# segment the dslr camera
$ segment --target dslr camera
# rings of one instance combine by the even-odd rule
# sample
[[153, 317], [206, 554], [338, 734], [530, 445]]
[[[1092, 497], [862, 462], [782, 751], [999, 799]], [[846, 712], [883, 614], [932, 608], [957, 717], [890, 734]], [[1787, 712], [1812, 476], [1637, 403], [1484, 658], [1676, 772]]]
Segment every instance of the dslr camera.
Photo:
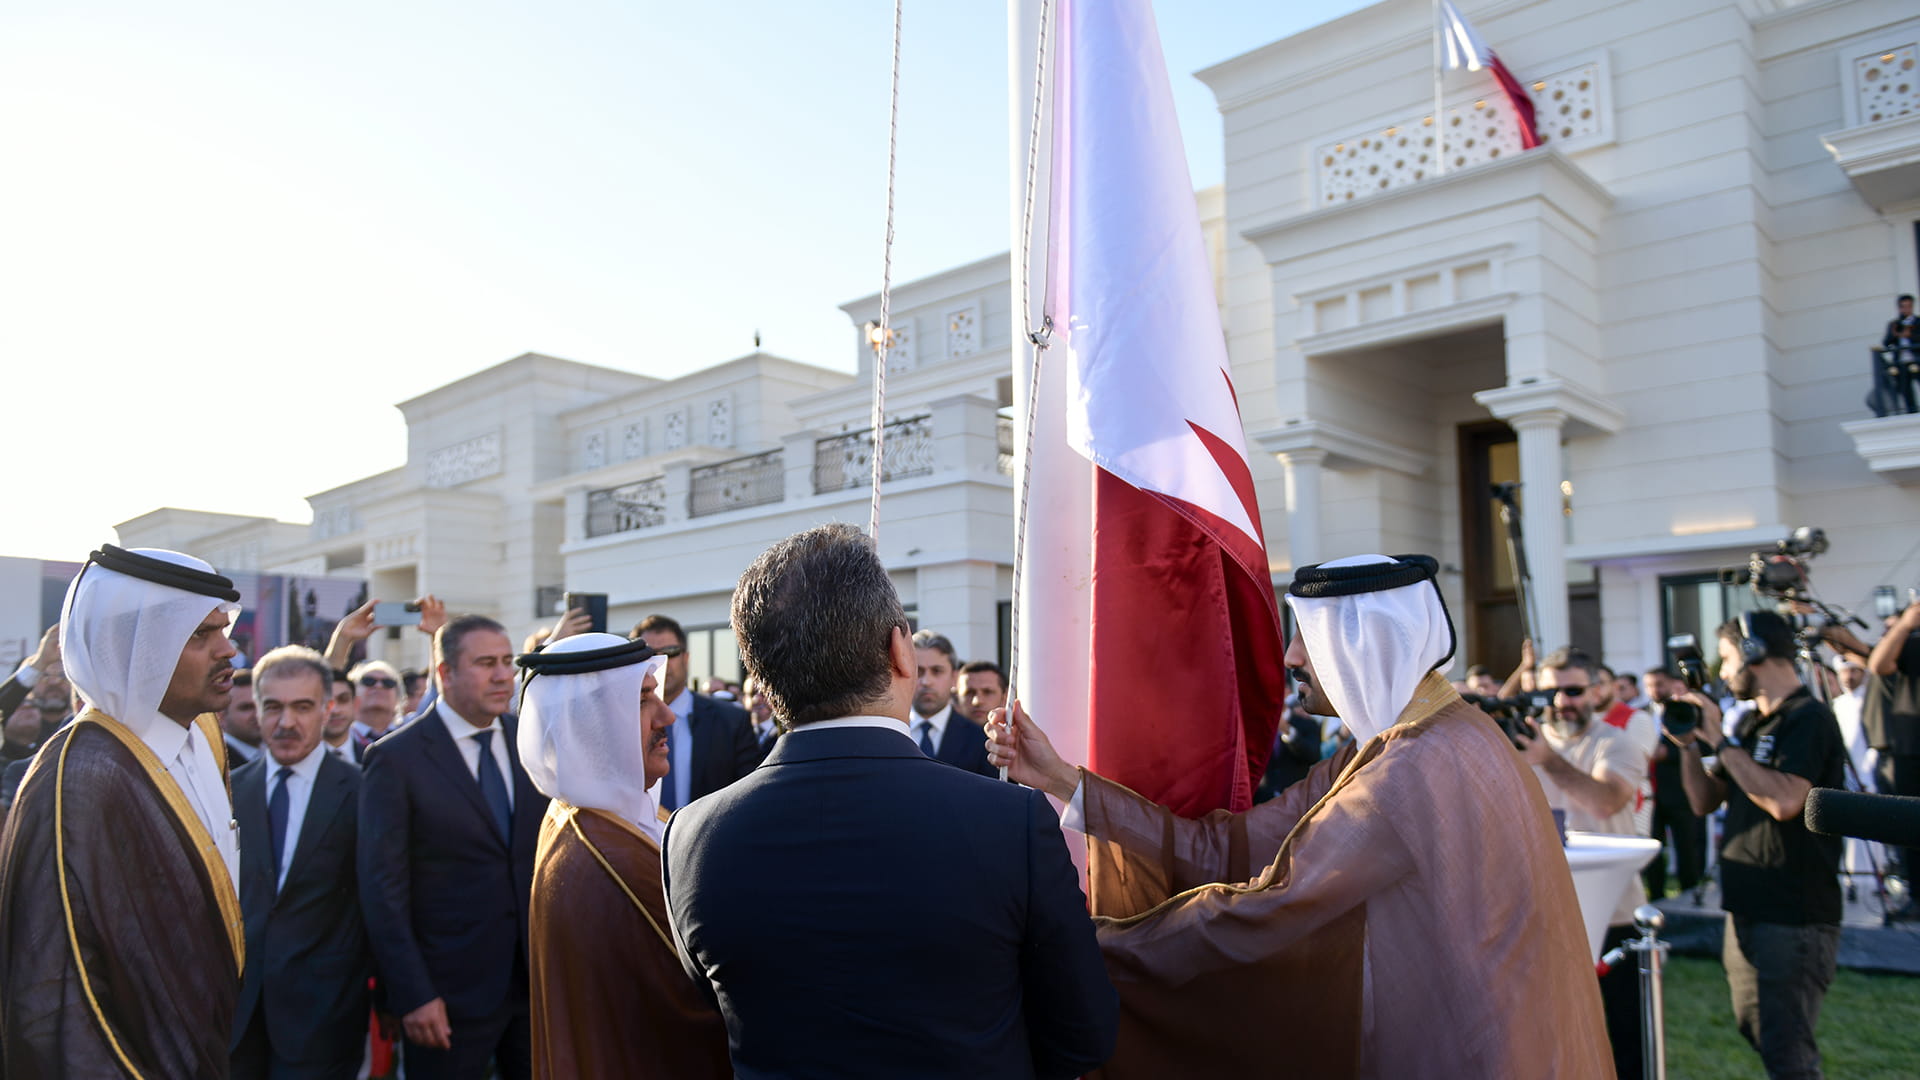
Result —
[[1510, 698], [1463, 694], [1462, 699], [1475, 706], [1492, 718], [1516, 749], [1521, 749], [1515, 738], [1517, 734], [1525, 734], [1531, 739], [1539, 738], [1538, 727], [1532, 722], [1551, 707], [1552, 693], [1533, 692]]
[[[1668, 639], [1667, 647], [1673, 658], [1675, 668], [1690, 691], [1703, 691], [1707, 681], [1707, 668], [1695, 636], [1691, 634], [1678, 634]], [[1685, 735], [1696, 729], [1700, 721], [1700, 711], [1689, 702], [1674, 700], [1664, 704], [1662, 711], [1662, 726], [1675, 736]]]

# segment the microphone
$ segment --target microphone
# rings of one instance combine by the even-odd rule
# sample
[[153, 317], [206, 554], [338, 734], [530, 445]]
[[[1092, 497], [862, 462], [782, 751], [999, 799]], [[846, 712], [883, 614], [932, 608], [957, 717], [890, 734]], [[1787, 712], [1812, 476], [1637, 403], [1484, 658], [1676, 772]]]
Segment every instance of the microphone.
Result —
[[1920, 847], [1920, 797], [1891, 796], [1814, 787], [1807, 797], [1804, 815], [1805, 826], [1816, 834], [1851, 837], [1901, 847]]

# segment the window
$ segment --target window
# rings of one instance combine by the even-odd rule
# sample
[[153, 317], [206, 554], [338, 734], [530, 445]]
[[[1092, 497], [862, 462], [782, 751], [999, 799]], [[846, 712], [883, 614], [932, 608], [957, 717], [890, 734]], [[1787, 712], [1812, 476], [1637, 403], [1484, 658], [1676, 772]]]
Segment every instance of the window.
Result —
[[[1660, 577], [1663, 646], [1666, 639], [1679, 634], [1693, 634], [1710, 669], [1718, 669], [1717, 634], [1719, 626], [1743, 612], [1767, 609], [1769, 605], [1748, 586], [1724, 583], [1717, 572], [1706, 571]], [[1663, 652], [1661, 664], [1671, 666], [1671, 655]]]

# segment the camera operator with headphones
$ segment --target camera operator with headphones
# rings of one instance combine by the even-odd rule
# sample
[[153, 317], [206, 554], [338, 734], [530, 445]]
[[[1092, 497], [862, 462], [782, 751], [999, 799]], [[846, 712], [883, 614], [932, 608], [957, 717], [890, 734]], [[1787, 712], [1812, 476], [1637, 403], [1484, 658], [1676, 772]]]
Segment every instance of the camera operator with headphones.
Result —
[[[1842, 840], [1809, 832], [1802, 817], [1812, 787], [1844, 788], [1844, 746], [1831, 711], [1808, 692], [1794, 666], [1796, 641], [1788, 621], [1771, 612], [1751, 612], [1719, 627], [1720, 676], [1735, 698], [1754, 703], [1730, 734], [1723, 734], [1719, 706], [1695, 689], [1681, 697], [1701, 711], [1701, 723], [1684, 735], [1667, 734], [1681, 749], [1681, 778], [1693, 811], [1704, 816], [1726, 802], [1726, 825], [1719, 849], [1724, 908], [1728, 913], [1722, 948], [1732, 1007], [1740, 1031], [1761, 1056], [1770, 1077], [1819, 1077], [1820, 1060], [1814, 1034], [1820, 1006], [1835, 971], [1842, 903], [1838, 874]], [[1703, 763], [1703, 752], [1717, 757], [1710, 771]]]

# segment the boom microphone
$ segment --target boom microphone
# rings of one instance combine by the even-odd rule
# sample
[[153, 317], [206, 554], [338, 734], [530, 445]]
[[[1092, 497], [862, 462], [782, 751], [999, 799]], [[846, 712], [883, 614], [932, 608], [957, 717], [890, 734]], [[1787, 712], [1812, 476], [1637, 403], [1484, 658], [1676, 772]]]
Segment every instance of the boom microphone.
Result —
[[1805, 825], [1811, 832], [1874, 841], [1898, 847], [1920, 847], [1920, 797], [1891, 796], [1814, 787], [1808, 794], [1804, 815]]

